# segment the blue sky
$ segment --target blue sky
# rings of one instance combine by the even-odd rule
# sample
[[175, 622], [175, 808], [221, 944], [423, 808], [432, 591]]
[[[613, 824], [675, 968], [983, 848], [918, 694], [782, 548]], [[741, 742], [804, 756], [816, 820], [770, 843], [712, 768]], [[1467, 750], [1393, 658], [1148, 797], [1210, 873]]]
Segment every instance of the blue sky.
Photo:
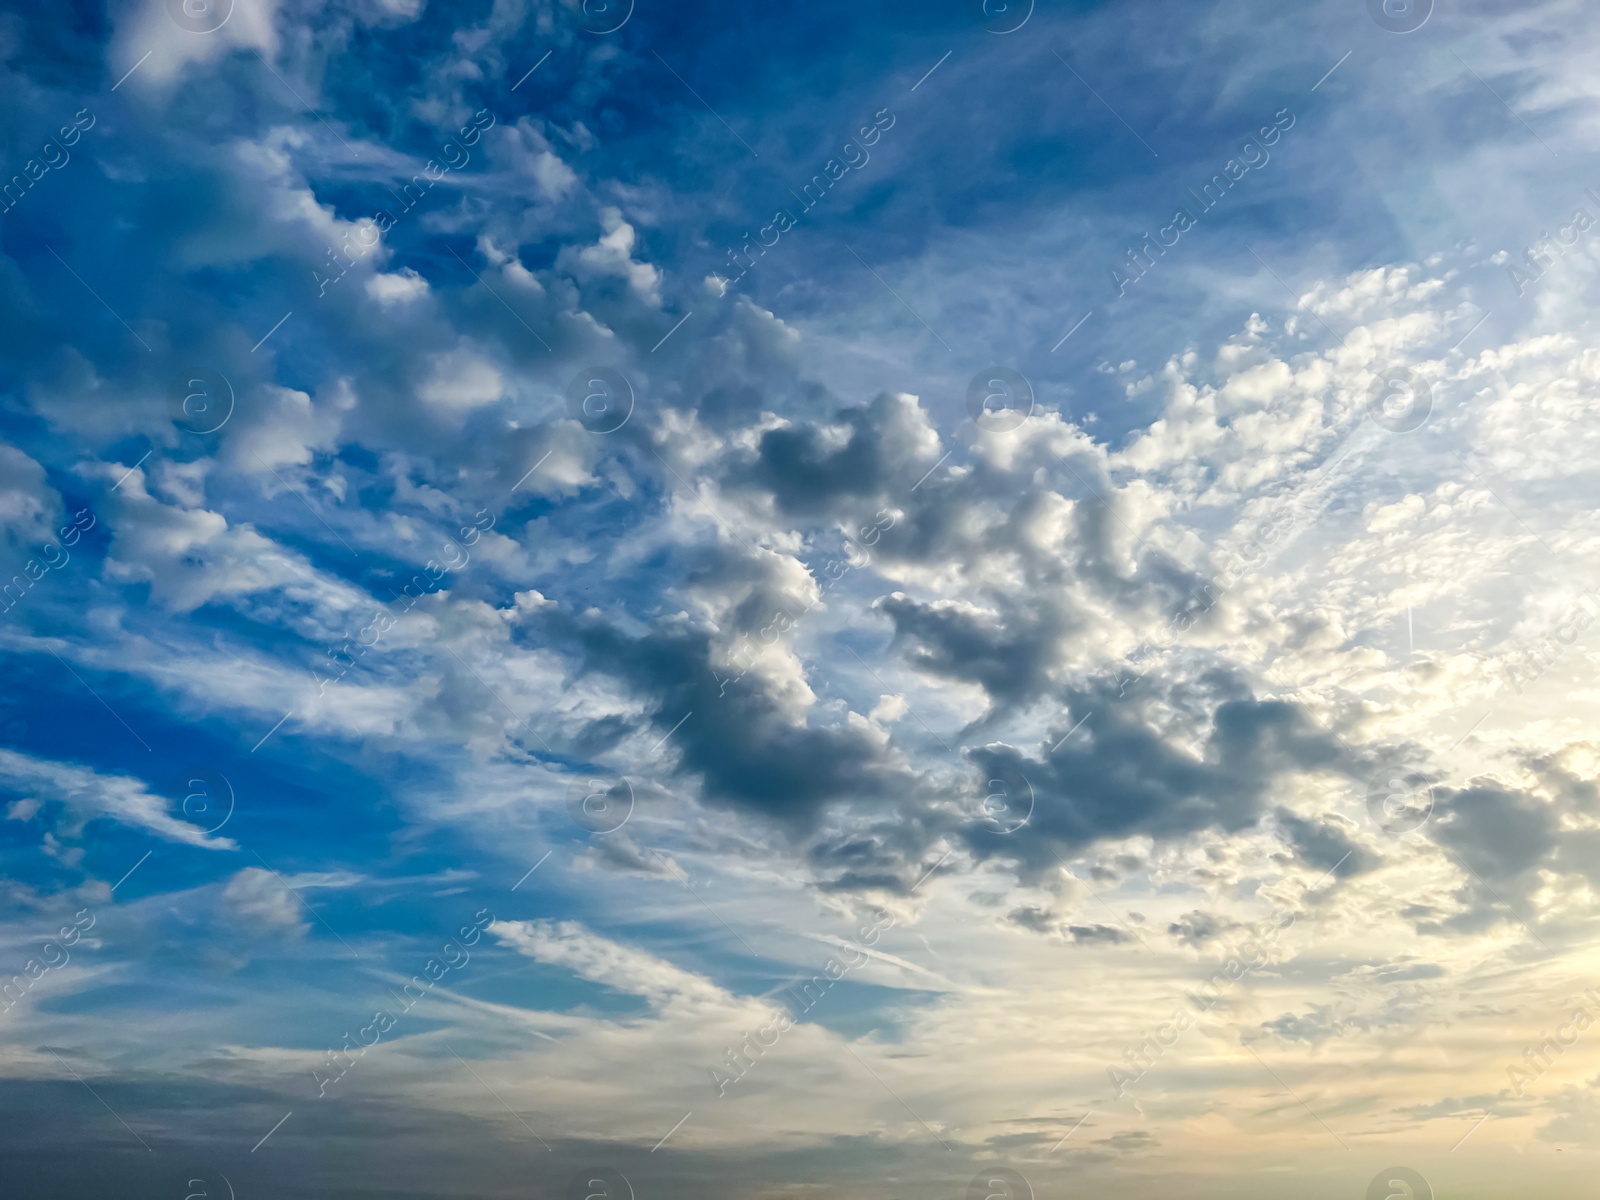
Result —
[[86, 1191], [114, 1175], [158, 1195], [593, 1195], [783, 1194], [960, 1196], [1005, 1174], [1008, 1200], [1068, 1192], [1359, 1195], [1398, 1163], [1444, 1195], [1581, 1194], [1600, 1110], [1589, 1025], [1600, 848], [1592, 725], [1596, 232], [1594, 20], [1580, 3], [883, 3], [779, 10], [733, 3], [150, 1], [5, 12], [0, 239], [0, 646], [12, 685], [0, 693], [0, 1065], [17, 1195]]

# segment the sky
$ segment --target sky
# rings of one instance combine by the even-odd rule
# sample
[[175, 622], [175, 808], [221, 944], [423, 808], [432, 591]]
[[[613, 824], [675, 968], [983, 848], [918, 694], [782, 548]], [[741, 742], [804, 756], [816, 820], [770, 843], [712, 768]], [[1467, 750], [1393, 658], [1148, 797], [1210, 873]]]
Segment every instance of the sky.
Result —
[[1600, 20], [1582, 0], [876, 0], [839, 6], [640, 0], [74, 0], [0, 10], [0, 823], [0, 1145], [7, 1197], [296, 1198], [1050, 1200], [1080, 1195], [1465, 1200], [1592, 1195], [1600, 1121], [1600, 627], [1596, 319], [1600, 282]]

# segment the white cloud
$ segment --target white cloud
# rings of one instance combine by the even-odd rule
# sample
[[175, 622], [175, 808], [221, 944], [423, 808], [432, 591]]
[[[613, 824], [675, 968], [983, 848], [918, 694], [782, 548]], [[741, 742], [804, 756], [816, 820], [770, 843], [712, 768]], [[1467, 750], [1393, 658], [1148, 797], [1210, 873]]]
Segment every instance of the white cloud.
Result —
[[227, 911], [236, 922], [263, 933], [303, 935], [309, 928], [303, 910], [291, 889], [268, 869], [248, 867], [235, 874], [222, 891], [222, 901]]
[[376, 273], [367, 280], [365, 287], [367, 294], [383, 307], [393, 307], [415, 302], [428, 294], [429, 286], [425, 278], [409, 267], [403, 267], [396, 273]]
[[23, 804], [36, 806], [38, 801], [63, 803], [74, 818], [70, 832], [76, 835], [87, 821], [104, 816], [134, 828], [139, 828], [173, 842], [212, 849], [229, 850], [238, 848], [231, 838], [209, 832], [200, 825], [173, 817], [170, 810], [183, 799], [172, 801], [150, 792], [143, 781], [124, 775], [108, 775], [80, 765], [39, 758], [0, 748], [0, 781], [13, 790], [28, 793]]
[[604, 232], [596, 244], [575, 249], [570, 247], [563, 249], [558, 257], [557, 266], [571, 271], [581, 280], [610, 276], [622, 278], [639, 298], [653, 307], [660, 307], [661, 301], [662, 272], [652, 264], [637, 261], [632, 257], [637, 240], [634, 227], [623, 218], [619, 209], [607, 206], [600, 214]]
[[597, 935], [575, 922], [529, 921], [496, 921], [487, 930], [518, 951], [536, 960], [565, 967], [586, 979], [647, 999], [655, 1009], [709, 1006], [733, 1007], [733, 997], [706, 979], [675, 966], [658, 957]]
[[460, 414], [501, 400], [507, 393], [505, 380], [499, 369], [480, 352], [464, 343], [455, 349], [433, 356], [428, 376], [418, 388], [418, 394], [431, 405], [451, 413]]

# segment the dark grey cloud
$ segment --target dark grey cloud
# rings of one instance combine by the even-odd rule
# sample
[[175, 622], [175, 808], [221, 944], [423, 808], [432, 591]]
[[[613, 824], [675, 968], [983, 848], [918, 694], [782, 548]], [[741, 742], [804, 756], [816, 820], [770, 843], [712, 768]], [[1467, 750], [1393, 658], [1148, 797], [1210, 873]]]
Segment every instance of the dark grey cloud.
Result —
[[845, 832], [825, 831], [806, 850], [806, 861], [817, 874], [819, 890], [834, 892], [884, 892], [894, 895], [907, 895], [935, 864], [922, 861], [940, 826], [949, 823], [908, 797], [897, 802], [884, 820], [884, 803], [871, 804], [868, 808], [878, 816], [864, 824], [857, 820]]
[[[829, 806], [845, 802], [881, 800], [915, 789], [918, 779], [865, 731], [849, 724], [813, 725], [789, 710], [755, 672], [724, 692], [716, 666], [712, 631], [683, 619], [667, 619], [645, 632], [629, 632], [595, 613], [551, 618], [547, 628], [581, 655], [584, 667], [624, 682], [647, 706], [647, 722], [671, 743], [663, 746], [664, 757], [682, 777], [695, 782], [705, 803], [766, 818], [799, 834], [812, 832]], [[618, 764], [644, 774], [658, 769], [656, 763]]]
[[1491, 776], [1473, 779], [1464, 788], [1433, 786], [1434, 812], [1424, 831], [1465, 873], [1452, 899], [1459, 907], [1450, 914], [1419, 904], [1409, 905], [1402, 914], [1415, 921], [1418, 931], [1436, 934], [1480, 931], [1501, 922], [1527, 922], [1553, 936], [1535, 902], [1546, 872], [1582, 878], [1591, 886], [1600, 884], [1600, 833], [1583, 826], [1582, 819], [1589, 810], [1591, 785], [1545, 757], [1536, 761], [1540, 788], [1529, 790], [1512, 787]]
[[1008, 913], [1006, 919], [1011, 923], [1037, 933], [1046, 934], [1055, 932], [1058, 926], [1054, 915], [1048, 910], [1033, 906], [1021, 906]]
[[1341, 826], [1331, 821], [1308, 820], [1281, 808], [1275, 814], [1277, 825], [1297, 853], [1308, 865], [1331, 873], [1339, 879], [1351, 878], [1375, 869], [1383, 862], [1380, 857], [1352, 841]]
[[1275, 1019], [1261, 1024], [1258, 1028], [1262, 1035], [1271, 1035], [1286, 1041], [1301, 1042], [1316, 1046], [1340, 1035], [1343, 1027], [1340, 1022], [1330, 1016], [1331, 1008], [1325, 1005], [1315, 1005], [1310, 1012], [1304, 1014], [1286, 1013]]
[[1131, 1154], [1155, 1148], [1160, 1145], [1154, 1135], [1144, 1130], [1131, 1130], [1117, 1133], [1105, 1138], [1095, 1140], [1093, 1145], [1104, 1146], [1119, 1154]]
[[1091, 925], [1069, 925], [1065, 928], [1074, 942], [1089, 944], [1099, 943], [1112, 944], [1121, 944], [1132, 940], [1128, 934], [1114, 927], [1101, 924]]
[[1184, 944], [1195, 947], [1201, 947], [1240, 927], [1238, 922], [1199, 910], [1195, 910], [1181, 916], [1176, 922], [1169, 924], [1167, 932]]
[[860, 501], [888, 499], [891, 490], [908, 493], [919, 477], [939, 456], [930, 423], [913, 398], [882, 393], [867, 405], [839, 409], [830, 425], [801, 421], [763, 432], [752, 456], [737, 459], [726, 468], [725, 478], [729, 485], [769, 493], [779, 513], [788, 518], [814, 518], [857, 509]]
[[1559, 833], [1559, 814], [1553, 805], [1532, 795], [1485, 780], [1462, 790], [1435, 787], [1434, 839], [1457, 854], [1475, 873], [1490, 879], [1512, 879], [1537, 867], [1551, 853]]
[[993, 701], [1008, 708], [1039, 697], [1048, 687], [1060, 661], [1061, 639], [1068, 633], [1069, 615], [1046, 600], [1037, 607], [994, 619], [968, 605], [941, 602], [925, 603], [898, 592], [876, 602], [874, 608], [895, 623], [895, 644], [910, 665], [937, 678], [978, 684]]
[[1195, 710], [1196, 723], [1203, 732], [1201, 753], [1194, 756], [1157, 725], [1145, 699], [1120, 696], [1116, 684], [1101, 682], [1066, 692], [1070, 713], [1093, 714], [1070, 739], [1064, 726], [1034, 756], [1000, 741], [967, 752], [985, 780], [1000, 780], [1012, 795], [1032, 795], [1033, 817], [1026, 829], [1005, 837], [977, 830], [969, 836], [976, 853], [1015, 858], [1036, 870], [1104, 839], [1144, 835], [1164, 840], [1209, 831], [1232, 834], [1254, 826], [1263, 816], [1273, 783], [1285, 775], [1324, 770], [1351, 774], [1356, 767], [1334, 737], [1315, 726], [1298, 706], [1282, 701], [1229, 697], [1204, 715], [1204, 696], [1177, 697], [1177, 702]]
[[1132, 942], [1132, 936], [1116, 927], [1096, 923], [1085, 925], [1066, 923], [1049, 910], [1033, 906], [1020, 906], [1006, 914], [1006, 922], [1035, 933], [1058, 936], [1077, 944], [1102, 944], [1117, 945]]

